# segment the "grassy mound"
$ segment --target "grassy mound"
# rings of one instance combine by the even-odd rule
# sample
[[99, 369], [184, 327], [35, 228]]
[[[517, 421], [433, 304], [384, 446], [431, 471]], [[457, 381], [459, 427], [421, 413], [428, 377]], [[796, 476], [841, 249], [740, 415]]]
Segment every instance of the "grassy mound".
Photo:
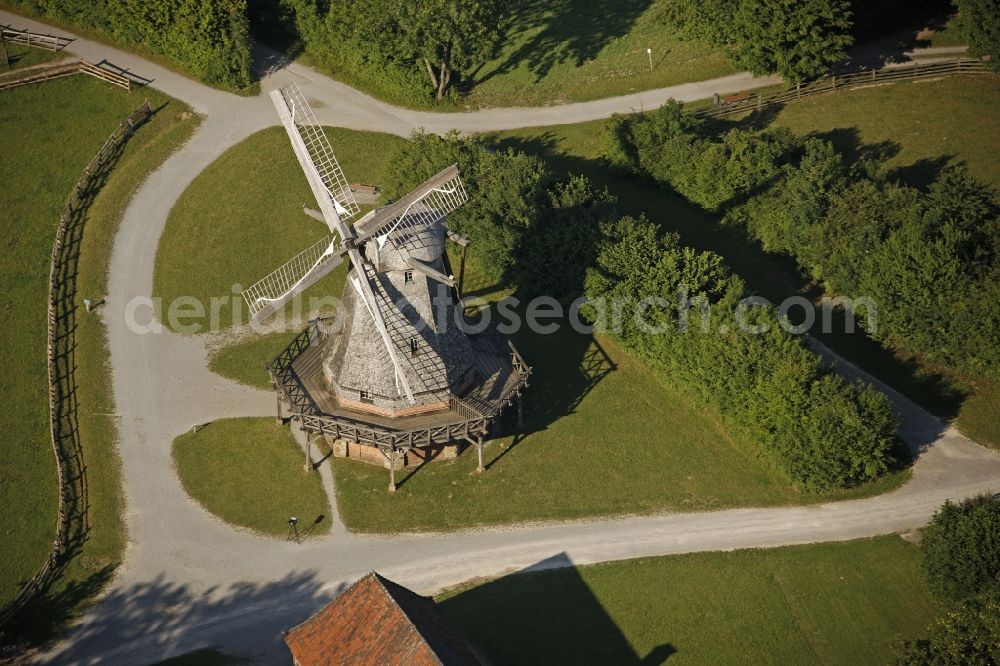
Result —
[[[509, 576], [462, 590], [449, 591], [437, 598], [440, 608], [494, 664], [557, 663], [604, 663], [629, 664], [669, 662], [710, 664], [731, 663], [823, 663], [882, 664], [892, 662], [892, 644], [898, 635], [911, 637], [931, 621], [937, 606], [918, 583], [918, 549], [894, 535], [874, 539], [827, 544], [649, 558]], [[552, 559], [571, 564], [563, 555]]]
[[[8, 351], [8, 363], [0, 383], [0, 393], [7, 408], [0, 415], [0, 429], [4, 434], [4, 457], [0, 470], [0, 534], [4, 534], [5, 552], [0, 561], [0, 605], [10, 600], [47, 555], [53, 535], [57, 497], [55, 466], [49, 441], [46, 354], [46, 304], [50, 254], [59, 214], [76, 180], [110, 133], [146, 96], [158, 112], [133, 135], [87, 214], [76, 279], [78, 299], [98, 300], [105, 292], [111, 244], [126, 203], [143, 179], [191, 134], [199, 121], [179, 117], [189, 108], [151, 89], [132, 95], [87, 77], [80, 76], [5, 91], [0, 109], [0, 139], [11, 148], [0, 155], [0, 221], [7, 241], [0, 250], [0, 280], [5, 286], [6, 321], [0, 332], [0, 347]], [[90, 532], [81, 552], [52, 591], [52, 603], [44, 603], [31, 615], [29, 633], [41, 637], [99, 589], [119, 562], [123, 544], [119, 468], [115, 448], [115, 428], [104, 330], [99, 317], [78, 309], [75, 353], [79, 435], [82, 442], [87, 472]]]
[[179, 436], [173, 443], [174, 462], [185, 490], [209, 511], [232, 524], [272, 536], [287, 536], [289, 531], [287, 521], [290, 516], [299, 517], [299, 530], [309, 529], [313, 524], [312, 534], [329, 532], [330, 510], [318, 473], [303, 470], [304, 454], [287, 429], [270, 418], [239, 418], [216, 421], [194, 432]]

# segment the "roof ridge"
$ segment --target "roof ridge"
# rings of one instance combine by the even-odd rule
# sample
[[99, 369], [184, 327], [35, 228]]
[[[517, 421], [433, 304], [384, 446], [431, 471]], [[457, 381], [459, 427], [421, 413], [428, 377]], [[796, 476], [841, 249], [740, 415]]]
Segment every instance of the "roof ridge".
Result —
[[420, 628], [386, 583], [388, 583], [414, 596], [424, 600], [429, 599], [408, 589], [372, 570], [369, 575], [373, 575], [378, 583], [392, 602], [405, 618], [415, 632], [442, 666], [445, 664], [434, 648], [432, 642], [423, 633]]

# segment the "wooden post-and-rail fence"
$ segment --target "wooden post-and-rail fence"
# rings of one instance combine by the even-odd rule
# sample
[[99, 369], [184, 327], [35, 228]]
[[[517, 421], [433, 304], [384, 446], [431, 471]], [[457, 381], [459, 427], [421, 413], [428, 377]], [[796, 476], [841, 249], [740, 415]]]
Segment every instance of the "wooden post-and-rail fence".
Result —
[[128, 91], [131, 90], [132, 82], [129, 77], [83, 60], [60, 62], [28, 68], [0, 78], [0, 91], [24, 85], [42, 82], [79, 74], [85, 74], [99, 79]]
[[4, 25], [0, 27], [0, 41], [25, 45], [31, 47], [54, 51], [65, 48], [73, 39], [50, 34], [36, 33], [27, 30], [15, 29], [8, 25]]
[[124, 144], [133, 133], [152, 113], [148, 99], [142, 105], [122, 121], [105, 142], [84, 170], [68, 198], [59, 220], [51, 253], [47, 311], [47, 350], [48, 396], [50, 416], [50, 441], [55, 459], [59, 489], [55, 538], [46, 559], [13, 601], [0, 611], [0, 629], [4, 626], [48, 585], [81, 546], [87, 530], [86, 505], [86, 479], [76, 424], [76, 401], [74, 387], [74, 322], [76, 306], [75, 263], [82, 232], [83, 214], [96, 192], [96, 185], [102, 182]]
[[832, 92], [860, 88], [906, 80], [928, 79], [961, 74], [983, 74], [991, 72], [990, 62], [980, 59], [958, 57], [953, 60], [930, 63], [914, 63], [908, 66], [888, 67], [841, 75], [832, 75], [799, 85], [792, 89], [770, 93], [758, 93], [734, 95], [728, 104], [724, 99], [716, 106], [694, 110], [693, 115], [704, 118], [718, 118], [761, 109], [799, 99]]

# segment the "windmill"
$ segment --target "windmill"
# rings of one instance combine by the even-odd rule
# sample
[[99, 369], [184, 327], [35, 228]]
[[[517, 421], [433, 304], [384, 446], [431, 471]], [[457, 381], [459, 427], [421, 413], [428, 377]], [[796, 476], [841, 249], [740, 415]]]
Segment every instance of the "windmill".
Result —
[[411, 403], [416, 403], [409, 381], [399, 362], [399, 345], [392, 338], [386, 324], [386, 315], [373, 287], [372, 264], [363, 257], [358, 247], [374, 238], [380, 251], [389, 243], [411, 268], [430, 275], [454, 288], [454, 277], [443, 275], [411, 255], [411, 249], [423, 242], [422, 235], [468, 199], [455, 164], [450, 166], [392, 205], [374, 212], [364, 220], [364, 236], [347, 223], [358, 214], [359, 208], [324, 132], [295, 83], [270, 93], [272, 101], [291, 141], [293, 149], [320, 208], [318, 212], [306, 208], [308, 214], [327, 224], [332, 234], [307, 248], [267, 276], [244, 291], [243, 297], [255, 322], [265, 319], [341, 264], [346, 256], [355, 268], [349, 280], [381, 338], [387, 354], [393, 365], [397, 382]]
[[463, 330], [458, 290], [444, 247], [447, 239], [466, 247], [470, 240], [448, 229], [446, 216], [469, 200], [456, 165], [451, 165], [393, 203], [373, 211], [350, 225], [360, 210], [324, 132], [298, 87], [294, 84], [269, 93], [320, 210], [304, 209], [308, 215], [326, 224], [330, 233], [245, 290], [242, 295], [255, 322], [268, 317], [347, 260], [351, 263], [341, 303], [341, 330], [322, 337], [307, 330], [294, 342], [269, 367], [280, 397], [290, 404], [307, 432], [374, 448], [386, 457], [394, 471], [398, 453], [445, 445], [456, 438], [478, 443], [481, 463], [483, 439], [493, 419], [523, 391], [530, 370], [507, 340], [494, 333], [470, 335]]

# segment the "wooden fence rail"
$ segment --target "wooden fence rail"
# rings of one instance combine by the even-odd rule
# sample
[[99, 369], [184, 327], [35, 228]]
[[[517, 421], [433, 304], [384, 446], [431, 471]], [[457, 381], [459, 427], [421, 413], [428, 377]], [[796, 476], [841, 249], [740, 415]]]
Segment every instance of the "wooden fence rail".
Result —
[[49, 65], [37, 66], [0, 78], [0, 91], [30, 84], [42, 82], [79, 74], [84, 74], [94, 77], [122, 88], [127, 91], [131, 90], [132, 80], [128, 77], [83, 60], [68, 62], [60, 62]]
[[0, 26], [0, 42], [9, 42], [52, 51], [60, 50], [73, 41], [71, 38], [63, 37], [51, 34], [35, 33], [27, 30], [22, 30], [13, 28], [8, 25]]
[[75, 260], [75, 246], [81, 233], [82, 215], [94, 192], [94, 185], [101, 180], [122, 146], [138, 126], [152, 114], [150, 105], [147, 99], [138, 109], [125, 118], [108, 138], [84, 170], [67, 200], [59, 220], [51, 253], [47, 311], [47, 358], [50, 443], [55, 457], [59, 490], [55, 539], [45, 560], [14, 600], [0, 611], [0, 628], [4, 627], [18, 612], [47, 586], [65, 563], [68, 555], [72, 554], [70, 515], [68, 505], [78, 503], [85, 512], [86, 500], [73, 494], [86, 491], [80, 447], [75, 427], [75, 400], [71, 386], [63, 388], [73, 371], [73, 346], [71, 321], [75, 315], [75, 272], [70, 264]]
[[830, 75], [788, 90], [771, 93], [754, 93], [746, 96], [740, 95], [741, 100], [693, 111], [693, 115], [704, 118], [719, 118], [782, 104], [798, 99], [843, 90], [853, 89], [900, 81], [932, 78], [962, 74], [978, 74], [990, 72], [990, 63], [981, 59], [959, 57], [953, 60], [930, 63], [916, 62], [909, 66], [891, 67], [842, 75]]

